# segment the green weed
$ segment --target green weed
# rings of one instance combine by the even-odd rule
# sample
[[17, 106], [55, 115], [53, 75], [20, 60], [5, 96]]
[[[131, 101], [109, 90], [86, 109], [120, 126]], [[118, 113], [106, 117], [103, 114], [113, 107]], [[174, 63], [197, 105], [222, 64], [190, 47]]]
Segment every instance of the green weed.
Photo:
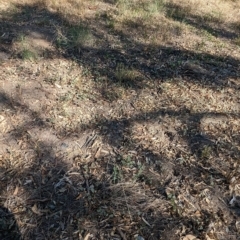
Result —
[[145, 168], [143, 164], [139, 163], [138, 162], [138, 167], [137, 172], [134, 177], [134, 179], [135, 181], [140, 180], [142, 181], [143, 179], [145, 182], [146, 179], [143, 175], [144, 168]]
[[122, 176], [121, 169], [118, 167], [120, 166], [114, 165], [113, 170], [112, 176], [113, 180], [113, 183], [116, 184], [117, 183], [121, 180]]
[[21, 52], [20, 54], [23, 60], [36, 60], [38, 57], [37, 53], [34, 52], [26, 48], [24, 48]]
[[210, 157], [212, 153], [212, 148], [209, 146], [204, 146], [202, 150], [201, 151], [201, 158], [202, 158], [206, 159]]
[[36, 60], [38, 58], [38, 54], [32, 50], [30, 48], [28, 42], [27, 44], [27, 39], [25, 35], [21, 33], [18, 37], [17, 40], [20, 44], [20, 55], [23, 60]]
[[134, 85], [134, 81], [136, 80], [137, 75], [135, 71], [126, 67], [124, 64], [118, 64], [116, 69], [115, 76], [116, 78], [120, 84], [126, 87], [130, 87]]
[[69, 43], [71, 47], [78, 47], [76, 48], [83, 46], [91, 46], [94, 44], [94, 40], [93, 36], [90, 31], [87, 27], [82, 25], [78, 25], [70, 28], [68, 33], [69, 37], [68, 42]]

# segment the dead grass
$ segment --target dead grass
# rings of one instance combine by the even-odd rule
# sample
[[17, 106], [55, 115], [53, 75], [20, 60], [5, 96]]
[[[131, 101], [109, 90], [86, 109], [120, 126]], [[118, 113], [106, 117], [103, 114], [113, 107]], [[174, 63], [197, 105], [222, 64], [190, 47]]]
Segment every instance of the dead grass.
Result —
[[32, 0], [9, 1], [3, 0], [0, 4], [0, 133], [0, 219], [0, 239], [9, 239], [44, 239], [186, 239], [192, 236], [201, 239], [238, 239], [239, 227], [239, 184], [240, 128], [239, 111], [240, 63], [239, 32], [240, 6], [238, 1], [187, 1], [164, 0], [120, 1]]

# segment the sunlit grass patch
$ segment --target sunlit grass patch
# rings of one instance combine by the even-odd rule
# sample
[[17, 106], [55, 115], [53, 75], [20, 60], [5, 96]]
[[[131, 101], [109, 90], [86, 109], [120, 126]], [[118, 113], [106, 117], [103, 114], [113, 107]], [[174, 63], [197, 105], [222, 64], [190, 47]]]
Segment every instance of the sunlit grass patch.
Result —
[[215, 23], [222, 23], [224, 21], [224, 17], [222, 13], [223, 12], [217, 11], [212, 11], [211, 13], [207, 13], [202, 16], [202, 20], [205, 21]]
[[11, 3], [7, 3], [0, 6], [0, 17], [3, 18], [7, 18], [11, 17], [19, 12], [19, 10], [16, 6], [15, 4]]
[[164, 12], [165, 10], [165, 0], [154, 0], [150, 1], [147, 1], [145, 4], [145, 9], [148, 13], [149, 14], [151, 15], [149, 16], [160, 14]]
[[166, 9], [166, 16], [173, 19], [177, 20], [184, 21], [185, 19], [191, 11], [191, 7], [190, 5], [184, 6], [177, 5], [169, 3], [168, 2]]
[[93, 43], [93, 37], [90, 31], [86, 26], [80, 25], [78, 26], [74, 26], [69, 29], [69, 39], [72, 46], [77, 47], [85, 45], [92, 45]]
[[94, 44], [94, 37], [90, 30], [87, 26], [79, 25], [75, 26], [73, 26], [69, 27], [65, 32], [66, 32], [64, 35], [64, 31], [58, 31], [58, 36], [56, 40], [56, 44], [58, 47], [71, 48], [76, 48], [78, 49], [82, 47], [92, 47]]
[[122, 19], [123, 20], [141, 18], [145, 20], [146, 21], [151, 19], [159, 15], [162, 15], [165, 9], [165, 1], [163, 0], [158, 0], [160, 1], [154, 0], [147, 1], [145, 0], [140, 2], [138, 1], [132, 1], [122, 0], [118, 2], [118, 18]]
[[137, 79], [138, 81], [141, 77], [141, 74], [137, 71], [128, 67], [123, 64], [118, 64], [116, 69], [115, 74], [116, 79], [120, 85], [122, 85], [126, 87], [130, 87], [137, 86]]
[[37, 53], [34, 52], [26, 48], [24, 49], [20, 52], [20, 54], [23, 60], [36, 60], [38, 57]]
[[169, 9], [168, 5], [168, 1], [162, 0], [160, 1], [153, 0], [149, 1], [143, 1], [138, 3], [134, 1], [130, 3], [122, 0], [118, 6], [118, 15], [114, 15], [116, 29], [120, 30], [125, 33], [132, 31], [134, 32], [134, 36], [137, 41], [141, 41], [153, 44], [163, 44], [174, 41], [176, 36], [181, 36], [184, 30], [185, 26], [178, 22], [168, 18], [166, 16]]
[[26, 35], [22, 34], [20, 34], [17, 39], [17, 42], [16, 40], [19, 49], [19, 53], [22, 59], [25, 60], [36, 60], [38, 57], [38, 55], [36, 51], [30, 47], [29, 43], [28, 43]]
[[69, 28], [66, 35], [62, 34], [59, 35], [57, 39], [57, 46], [65, 47], [70, 48], [75, 48], [84, 47], [89, 46], [87, 47], [93, 46], [94, 42], [94, 38], [88, 27], [81, 25], [77, 25], [79, 26], [73, 26]]

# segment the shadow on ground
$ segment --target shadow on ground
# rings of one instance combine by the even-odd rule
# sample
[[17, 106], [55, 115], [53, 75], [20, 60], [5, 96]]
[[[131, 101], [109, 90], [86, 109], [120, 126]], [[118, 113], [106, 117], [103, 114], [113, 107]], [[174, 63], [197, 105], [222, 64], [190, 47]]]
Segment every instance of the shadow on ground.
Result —
[[[14, 42], [22, 36], [30, 36], [38, 41], [40, 46], [45, 50], [40, 53], [40, 57], [51, 58], [55, 56], [54, 51], [46, 46], [48, 41], [55, 46], [63, 57], [72, 59], [90, 71], [96, 82], [107, 82], [109, 87], [112, 85], [123, 86], [127, 88], [140, 89], [147, 87], [143, 79], [155, 81], [162, 81], [175, 78], [186, 79], [200, 85], [211, 88], [217, 89], [228, 86], [232, 87], [237, 90], [240, 86], [235, 86], [233, 82], [228, 82], [228, 78], [235, 79], [239, 77], [239, 60], [235, 59], [230, 56], [217, 56], [205, 53], [197, 53], [172, 47], [166, 47], [159, 45], [149, 45], [136, 42], [130, 33], [120, 32], [106, 26], [105, 14], [103, 14], [95, 19], [83, 20], [78, 24], [71, 23], [61, 15], [49, 12], [44, 6], [17, 6], [17, 12], [1, 20], [1, 47], [3, 52], [8, 55], [19, 56], [24, 58], [24, 52], [14, 52], [14, 49], [10, 50]], [[196, 18], [195, 24], [199, 23], [198, 28], [202, 27], [200, 20]], [[118, 47], [114, 47], [113, 41], [117, 41]], [[219, 32], [224, 33], [224, 29], [219, 29]], [[171, 6], [172, 9], [179, 9], [175, 6]]]
[[6, 240], [12, 240], [21, 239], [21, 237], [20, 232], [13, 214], [7, 209], [3, 207], [0, 207], [0, 235], [1, 239]]
[[[239, 118], [236, 114], [211, 112], [194, 114], [184, 109], [173, 111], [166, 109], [136, 114], [127, 119], [97, 119], [94, 124], [80, 127], [92, 131], [96, 131], [96, 135], [113, 149], [106, 154], [97, 158], [96, 149], [91, 149], [96, 138], [87, 138], [85, 144], [79, 147], [74, 136], [84, 134], [76, 129], [66, 136], [51, 131], [51, 124], [41, 117], [41, 113], [34, 112], [14, 97], [1, 92], [0, 97], [2, 109], [10, 109], [14, 114], [23, 113], [31, 119], [4, 136], [9, 143], [13, 138], [13, 149], [7, 149], [9, 161], [18, 157], [26, 160], [22, 168], [10, 164], [1, 169], [3, 189], [2, 196], [8, 196], [8, 201], [1, 197], [1, 203], [18, 206], [16, 217], [20, 223], [19, 228], [25, 239], [133, 239], [142, 236], [146, 239], [179, 239], [179, 236], [192, 233], [203, 240], [211, 222], [223, 219], [228, 221], [228, 232], [236, 233], [235, 220], [238, 216], [228, 207], [229, 195], [221, 196], [222, 192], [229, 193], [227, 187], [229, 180], [225, 172], [231, 170], [230, 162], [223, 165], [218, 160], [228, 152], [237, 161], [240, 154], [239, 149], [228, 142], [219, 142], [212, 136], [204, 136], [199, 125], [204, 116], [211, 114], [219, 117], [227, 115]], [[207, 88], [217, 88], [232, 87], [236, 92], [240, 87], [227, 80], [239, 78], [239, 61], [229, 56], [219, 57], [208, 54], [200, 54], [171, 47], [143, 45], [137, 42], [129, 35], [105, 28], [100, 17], [98, 24], [94, 21], [81, 22], [81, 30], [86, 29], [98, 43], [87, 44], [83, 42], [79, 45], [74, 42], [72, 31], [78, 27], [61, 16], [50, 12], [43, 6], [17, 6], [18, 12], [1, 19], [0, 42], [1, 51], [8, 57], [23, 57], [22, 52], [15, 51], [14, 42], [22, 35], [30, 35], [46, 41], [44, 46], [50, 41], [59, 51], [54, 51], [50, 48], [37, 54], [45, 58], [61, 57], [74, 60], [90, 71], [97, 86], [99, 82], [106, 82], [109, 86], [119, 85], [137, 90], [147, 87], [147, 81], [159, 82], [178, 77], [192, 81]], [[136, 123], [153, 123], [168, 115], [180, 120], [188, 127], [186, 132], [175, 128], [175, 132], [165, 129], [166, 139], [174, 143], [176, 135], [185, 143], [194, 159], [187, 159], [186, 150], [177, 148], [173, 159], [169, 159], [160, 149], [145, 148], [141, 142], [133, 139], [132, 126]], [[108, 35], [119, 38], [121, 49], [113, 49]], [[119, 68], [135, 70], [138, 75], [120, 74]], [[69, 157], [73, 145], [79, 150], [79, 156]], [[91, 152], [90, 157], [84, 155], [85, 150]], [[3, 209], [3, 218], [8, 215], [7, 210]], [[203, 207], [206, 197], [209, 206]], [[15, 227], [15, 221], [11, 220], [11, 227]], [[187, 186], [186, 192], [180, 191]], [[58, 31], [63, 34], [59, 38]], [[201, 195], [200, 201], [195, 200]], [[209, 162], [209, 153], [212, 157]], [[13, 193], [10, 198], [8, 193]], [[43, 138], [39, 137], [43, 132]], [[221, 229], [221, 225], [215, 228]]]
[[239, 37], [239, 32], [236, 27], [231, 29], [223, 28], [221, 25], [221, 21], [220, 16], [207, 15], [203, 16], [194, 15], [189, 12], [189, 9], [183, 7], [179, 5], [173, 4], [168, 4], [167, 7], [167, 16], [177, 21], [184, 22], [188, 24], [201, 31], [205, 30], [208, 34], [212, 35], [217, 38], [224, 38], [230, 40]]

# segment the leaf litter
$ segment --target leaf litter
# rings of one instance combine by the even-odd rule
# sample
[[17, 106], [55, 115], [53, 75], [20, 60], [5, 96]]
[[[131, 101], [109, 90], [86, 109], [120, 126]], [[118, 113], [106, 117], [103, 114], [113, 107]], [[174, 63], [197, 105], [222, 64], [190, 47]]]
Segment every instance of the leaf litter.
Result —
[[[64, 48], [63, 39], [58, 39], [58, 44], [54, 44], [54, 38], [50, 33], [50, 27], [53, 32], [59, 18], [45, 9], [46, 17], [51, 17], [54, 24], [47, 27], [46, 33], [36, 24], [44, 9], [35, 8], [34, 14], [30, 5], [18, 17], [22, 17], [23, 33], [27, 28], [31, 49], [38, 42], [42, 47], [47, 46], [46, 52], [38, 50], [39, 59], [35, 60], [20, 59], [18, 52], [21, 45], [13, 44], [11, 58], [4, 58], [0, 66], [1, 75], [0, 108], [0, 134], [1, 219], [6, 223], [0, 222], [1, 234], [7, 234], [13, 239], [44, 239], [185, 239], [239, 239], [239, 162], [240, 150], [239, 93], [239, 51], [235, 50], [235, 58], [219, 59], [207, 53], [198, 54], [188, 46], [193, 52], [166, 46], [143, 45], [125, 31], [120, 31], [121, 25], [119, 21], [114, 29], [104, 26], [105, 19], [90, 18], [94, 8], [90, 8], [88, 23], [94, 36], [94, 44], [77, 46]], [[14, 18], [9, 18], [9, 26], [13, 32], [8, 35], [9, 41], [16, 41], [10, 37], [16, 34]], [[35, 15], [32, 26], [28, 28], [25, 19], [30, 14]], [[6, 49], [6, 29], [3, 28], [1, 48]], [[64, 30], [65, 24], [57, 26]], [[7, 22], [1, 16], [1, 22]]]

